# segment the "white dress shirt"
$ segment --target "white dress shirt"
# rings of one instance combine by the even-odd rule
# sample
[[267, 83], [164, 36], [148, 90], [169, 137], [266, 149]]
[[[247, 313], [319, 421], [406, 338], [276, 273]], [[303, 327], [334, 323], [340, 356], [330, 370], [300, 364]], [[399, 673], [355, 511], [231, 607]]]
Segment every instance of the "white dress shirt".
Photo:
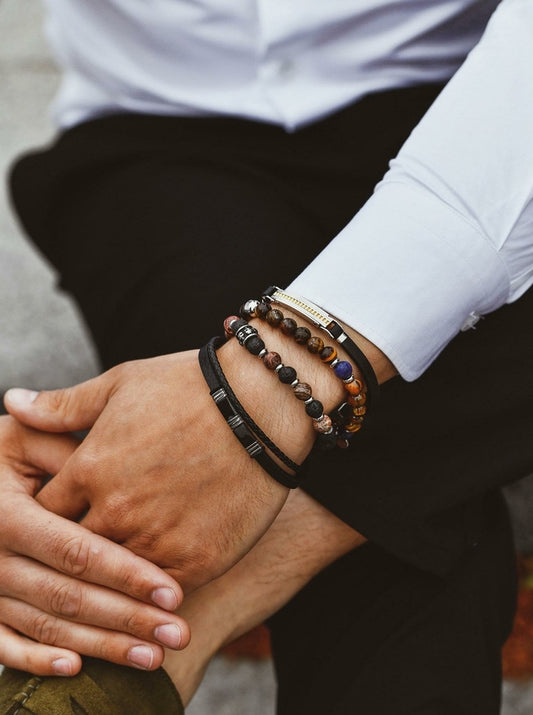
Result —
[[373, 197], [331, 244], [287, 289], [310, 299], [366, 336], [388, 355], [405, 379], [415, 379], [464, 325], [520, 296], [533, 281], [533, 0], [503, 0], [482, 34], [497, 0], [223, 0], [48, 0], [48, 34], [65, 75], [53, 109], [59, 125], [67, 127], [92, 117], [124, 111], [178, 115], [231, 115], [275, 123], [291, 131], [379, 90], [445, 80], [459, 70], [401, 150]]

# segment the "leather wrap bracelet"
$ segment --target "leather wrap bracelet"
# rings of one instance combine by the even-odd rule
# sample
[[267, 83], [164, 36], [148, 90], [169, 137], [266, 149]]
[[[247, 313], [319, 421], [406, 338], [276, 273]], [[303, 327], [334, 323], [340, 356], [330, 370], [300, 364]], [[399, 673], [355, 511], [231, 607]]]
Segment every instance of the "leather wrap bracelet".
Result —
[[288, 473], [272, 460], [246, 422], [250, 422], [263, 434], [257, 427], [235, 396], [226, 379], [216, 355], [216, 349], [226, 342], [220, 337], [215, 337], [199, 350], [199, 364], [210, 391], [211, 396], [219, 410], [241, 444], [252, 458], [274, 479], [284, 486], [293, 489], [299, 487], [299, 481], [297, 477]]

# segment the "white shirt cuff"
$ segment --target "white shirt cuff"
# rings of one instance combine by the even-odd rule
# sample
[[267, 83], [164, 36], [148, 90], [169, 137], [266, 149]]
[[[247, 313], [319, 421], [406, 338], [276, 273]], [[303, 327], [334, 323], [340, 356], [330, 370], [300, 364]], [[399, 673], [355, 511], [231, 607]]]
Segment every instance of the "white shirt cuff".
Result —
[[358, 214], [286, 290], [309, 299], [362, 334], [383, 351], [406, 380], [415, 380], [459, 331], [471, 313], [488, 313], [508, 301], [510, 282], [506, 267], [496, 249], [479, 230], [462, 215], [423, 188], [397, 183], [384, 183]]

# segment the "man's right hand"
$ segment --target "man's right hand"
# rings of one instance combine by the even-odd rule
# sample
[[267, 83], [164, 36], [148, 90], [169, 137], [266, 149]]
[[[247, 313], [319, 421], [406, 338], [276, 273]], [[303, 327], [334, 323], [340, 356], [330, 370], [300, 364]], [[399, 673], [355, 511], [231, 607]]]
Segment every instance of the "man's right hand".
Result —
[[22, 426], [10, 417], [0, 417], [0, 663], [39, 675], [74, 675], [81, 667], [80, 654], [101, 658], [117, 663], [151, 670], [160, 666], [164, 658], [163, 644], [178, 649], [186, 646], [190, 637], [187, 623], [173, 613], [183, 599], [181, 589], [169, 575], [148, 561], [68, 520], [50, 513], [35, 501], [34, 496], [42, 485], [43, 478], [58, 471], [77, 447], [75, 439], [62, 435], [47, 435]]

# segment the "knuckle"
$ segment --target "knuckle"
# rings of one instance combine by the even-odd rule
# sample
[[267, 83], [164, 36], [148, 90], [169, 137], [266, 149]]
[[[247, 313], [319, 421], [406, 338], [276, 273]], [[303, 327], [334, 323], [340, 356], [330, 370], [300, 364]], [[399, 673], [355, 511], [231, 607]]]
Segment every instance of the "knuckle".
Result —
[[68, 407], [71, 400], [71, 391], [68, 389], [63, 389], [59, 390], [47, 391], [40, 392], [35, 401], [37, 404], [40, 399], [46, 401], [48, 407], [51, 411], [59, 413], [59, 414], [68, 413]]
[[76, 454], [72, 471], [76, 474], [77, 480], [81, 482], [88, 481], [92, 475], [93, 477], [99, 465], [99, 455], [92, 449], [84, 444], [77, 454]]
[[77, 619], [80, 615], [82, 608], [83, 600], [81, 587], [74, 583], [63, 583], [51, 585], [49, 591], [49, 602], [51, 611], [55, 614], [61, 616], [71, 619]]
[[99, 515], [102, 521], [106, 526], [106, 534], [109, 533], [119, 534], [128, 532], [131, 522], [131, 518], [133, 511], [133, 507], [130, 499], [127, 495], [115, 493], [103, 498], [101, 510], [99, 507]]
[[160, 540], [160, 536], [152, 531], [144, 530], [136, 534], [130, 541], [130, 546], [135, 553], [142, 554], [153, 554], [157, 552]]
[[132, 375], [136, 368], [135, 367], [138, 361], [131, 360], [119, 364], [109, 369], [106, 373], [111, 380], [116, 384]]
[[52, 645], [58, 643], [60, 632], [60, 626], [58, 621], [55, 617], [45, 613], [42, 613], [35, 616], [29, 628], [29, 635], [35, 640], [41, 643], [51, 644]]
[[123, 631], [135, 635], [140, 634], [144, 631], [143, 624], [143, 620], [138, 612], [135, 611], [130, 613], [125, 614], [123, 622]]
[[58, 555], [60, 569], [65, 572], [74, 576], [81, 577], [87, 573], [91, 565], [91, 547], [87, 538], [83, 535], [71, 537], [66, 543], [64, 543]]
[[196, 545], [186, 547], [180, 550], [179, 556], [178, 571], [180, 575], [179, 580], [182, 585], [191, 586], [191, 585], [198, 586], [211, 580], [212, 574], [220, 570], [217, 560], [210, 549]]

